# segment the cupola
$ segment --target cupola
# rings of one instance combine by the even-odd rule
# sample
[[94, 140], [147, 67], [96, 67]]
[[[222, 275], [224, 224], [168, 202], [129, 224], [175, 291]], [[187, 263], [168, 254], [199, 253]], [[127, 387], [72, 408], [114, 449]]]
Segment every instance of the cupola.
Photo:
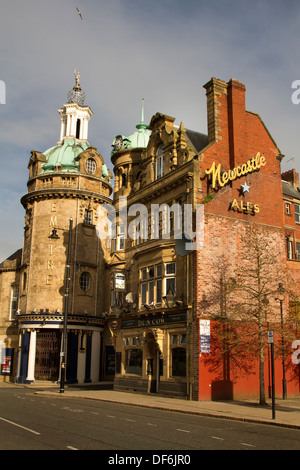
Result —
[[75, 138], [75, 139], [87, 141], [88, 137], [88, 123], [93, 113], [90, 107], [84, 105], [85, 95], [84, 91], [81, 89], [80, 80], [80, 74], [74, 69], [75, 79], [75, 85], [72, 90], [70, 90], [68, 94], [67, 103], [60, 109], [58, 111], [61, 117], [61, 122], [60, 141], [57, 143], [61, 143], [66, 138]]

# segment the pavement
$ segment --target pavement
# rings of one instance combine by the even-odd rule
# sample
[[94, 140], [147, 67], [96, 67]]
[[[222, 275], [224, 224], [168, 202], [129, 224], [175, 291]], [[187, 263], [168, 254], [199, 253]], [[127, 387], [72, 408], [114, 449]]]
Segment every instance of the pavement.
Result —
[[64, 393], [60, 393], [58, 384], [53, 384], [49, 386], [49, 383], [35, 382], [29, 385], [19, 384], [9, 384], [1, 382], [0, 386], [26, 387], [32, 390], [35, 394], [55, 397], [59, 399], [70, 398], [81, 398], [100, 401], [130, 405], [189, 414], [242, 421], [247, 422], [266, 424], [300, 429], [300, 395], [295, 397], [289, 397], [284, 400], [277, 397], [275, 401], [275, 418], [273, 418], [272, 403], [272, 399], [267, 399], [267, 406], [259, 406], [257, 401], [252, 400], [212, 401], [193, 401], [185, 399], [162, 396], [158, 394], [145, 394], [134, 392], [119, 391], [113, 390], [113, 384], [110, 382], [100, 382], [96, 384], [72, 385], [65, 385]]

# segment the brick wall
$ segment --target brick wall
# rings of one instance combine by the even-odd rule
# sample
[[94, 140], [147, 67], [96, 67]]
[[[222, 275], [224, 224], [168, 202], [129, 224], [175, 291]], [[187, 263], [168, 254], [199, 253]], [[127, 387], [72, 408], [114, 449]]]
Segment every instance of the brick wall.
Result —
[[[242, 239], [247, 227], [252, 226], [265, 233], [265, 240], [273, 244], [274, 254], [278, 255], [278, 259], [274, 265], [269, 267], [275, 290], [279, 280], [289, 284], [299, 290], [298, 274], [297, 269], [293, 269], [293, 276], [289, 276], [286, 258], [286, 243], [284, 227], [283, 197], [280, 164], [281, 155], [277, 146], [259, 115], [245, 110], [245, 85], [233, 79], [227, 83], [214, 78], [204, 86], [207, 94], [207, 111], [209, 144], [199, 156], [198, 167], [200, 177], [197, 185], [199, 189], [197, 203], [205, 203], [204, 244], [202, 249], [194, 253], [194, 329], [193, 333], [194, 345], [194, 376], [193, 399], [201, 399], [201, 394], [207, 398], [209, 384], [216, 376], [207, 369], [199, 355], [199, 319], [212, 314], [220, 315], [220, 303], [216, 302], [211, 309], [209, 303], [220, 287], [220, 276], [221, 260], [225, 257], [228, 263], [226, 276], [234, 278], [237, 268], [244, 263], [251, 264], [251, 260], [245, 260]], [[247, 164], [259, 154], [265, 164], [257, 168]], [[275, 321], [280, 313], [278, 306], [272, 297], [270, 307]], [[211, 169], [213, 164], [216, 170], [220, 164], [220, 173], [214, 186]], [[230, 175], [236, 176], [226, 182], [225, 176], [230, 174], [229, 170], [237, 172]], [[241, 386], [237, 385], [235, 392], [243, 391]], [[241, 188], [246, 183], [249, 188]]]

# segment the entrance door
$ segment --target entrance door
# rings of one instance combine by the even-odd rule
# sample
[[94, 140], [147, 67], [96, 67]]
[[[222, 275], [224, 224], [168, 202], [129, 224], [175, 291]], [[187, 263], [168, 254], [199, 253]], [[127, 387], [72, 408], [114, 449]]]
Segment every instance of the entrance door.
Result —
[[160, 361], [159, 348], [153, 333], [149, 331], [146, 335], [145, 349], [147, 362], [148, 389], [147, 387], [148, 393], [155, 393], [159, 391], [159, 383], [160, 365]]
[[58, 380], [59, 376], [60, 348], [61, 340], [61, 336], [60, 331], [56, 330], [45, 330], [43, 331], [37, 332], [36, 343], [36, 352], [35, 375], [35, 380]]

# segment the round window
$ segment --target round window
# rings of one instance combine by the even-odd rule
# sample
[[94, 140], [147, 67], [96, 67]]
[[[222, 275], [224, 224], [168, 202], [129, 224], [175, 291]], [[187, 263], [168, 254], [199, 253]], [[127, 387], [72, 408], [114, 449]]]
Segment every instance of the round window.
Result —
[[81, 290], [85, 292], [89, 289], [90, 285], [90, 274], [87, 272], [82, 272], [79, 279], [79, 282]]
[[86, 169], [89, 174], [94, 174], [96, 170], [96, 161], [92, 158], [88, 158], [86, 162]]

